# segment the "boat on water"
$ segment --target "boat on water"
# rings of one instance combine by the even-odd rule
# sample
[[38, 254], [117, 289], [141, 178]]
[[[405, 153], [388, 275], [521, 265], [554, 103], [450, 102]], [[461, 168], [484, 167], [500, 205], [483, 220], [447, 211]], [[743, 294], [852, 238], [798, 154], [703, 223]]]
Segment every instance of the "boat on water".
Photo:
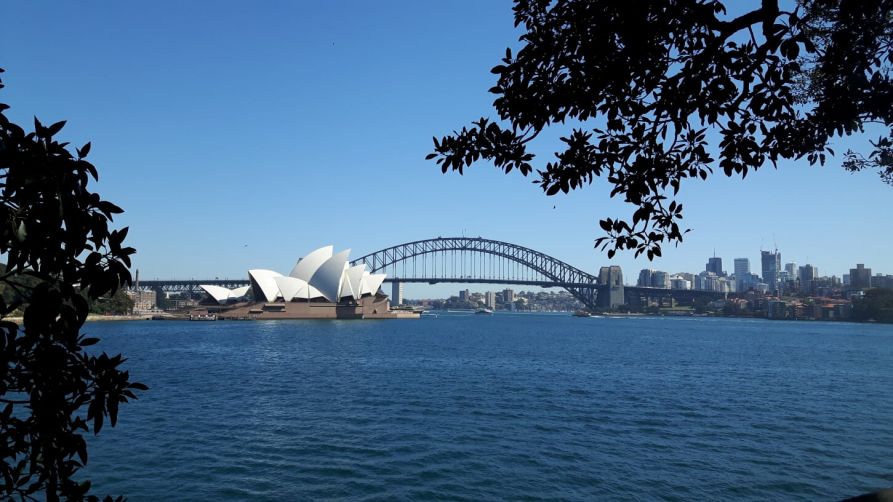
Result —
[[189, 316], [189, 321], [217, 321], [217, 314], [193, 314]]
[[593, 315], [591, 312], [584, 310], [576, 310], [572, 315], [576, 317], [593, 317]]
[[486, 315], [491, 315], [493, 314], [493, 310], [486, 308], [480, 308], [475, 311], [475, 314]]

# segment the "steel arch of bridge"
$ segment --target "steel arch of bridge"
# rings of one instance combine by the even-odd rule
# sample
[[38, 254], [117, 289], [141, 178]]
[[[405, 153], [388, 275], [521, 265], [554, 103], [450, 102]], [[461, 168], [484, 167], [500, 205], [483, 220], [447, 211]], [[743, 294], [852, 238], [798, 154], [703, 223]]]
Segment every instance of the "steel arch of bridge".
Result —
[[[525, 284], [562, 287], [590, 309], [595, 309], [597, 296], [596, 276], [583, 271], [564, 262], [538, 251], [511, 243], [476, 237], [440, 237], [401, 244], [380, 250], [353, 260], [352, 265], [365, 263], [372, 272], [387, 272], [389, 266], [396, 272], [400, 264], [405, 274], [391, 273], [390, 280], [406, 282], [465, 282]], [[505, 260], [526, 269], [527, 276], [520, 279], [505, 273]], [[456, 266], [460, 261], [463, 267], [470, 263], [470, 275], [457, 274]], [[487, 255], [501, 259], [503, 263], [487, 269]], [[418, 275], [419, 261], [421, 261], [422, 276]], [[473, 265], [480, 261], [480, 268], [476, 271]], [[428, 265], [428, 256], [433, 257], [433, 263]], [[435, 272], [428, 277], [429, 267]], [[406, 268], [410, 268], [410, 276], [406, 275]], [[456, 252], [461, 255], [457, 261]]]

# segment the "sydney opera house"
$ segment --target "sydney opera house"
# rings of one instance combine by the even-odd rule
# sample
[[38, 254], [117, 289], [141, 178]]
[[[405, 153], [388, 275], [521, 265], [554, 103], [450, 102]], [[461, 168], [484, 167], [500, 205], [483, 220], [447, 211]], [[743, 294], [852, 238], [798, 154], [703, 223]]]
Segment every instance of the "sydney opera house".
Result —
[[367, 271], [365, 264], [349, 266], [349, 249], [335, 254], [333, 246], [326, 246], [313, 251], [298, 261], [287, 276], [269, 269], [253, 269], [248, 271], [250, 285], [235, 289], [231, 289], [210, 285], [200, 286], [210, 297], [217, 306], [213, 309], [221, 319], [306, 319], [347, 318], [383, 318], [406, 317], [401, 313], [390, 311], [389, 298], [379, 291], [386, 274], [374, 274]]

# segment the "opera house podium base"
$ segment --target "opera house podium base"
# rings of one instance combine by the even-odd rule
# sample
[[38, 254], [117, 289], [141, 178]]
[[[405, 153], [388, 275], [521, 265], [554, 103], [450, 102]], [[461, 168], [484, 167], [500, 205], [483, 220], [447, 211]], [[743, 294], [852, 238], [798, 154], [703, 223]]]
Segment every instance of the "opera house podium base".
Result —
[[384, 295], [370, 295], [357, 300], [345, 301], [334, 303], [323, 301], [304, 301], [243, 303], [225, 307], [221, 306], [216, 312], [219, 320], [228, 320], [321, 319], [416, 319], [420, 317], [418, 313], [399, 311], [391, 311], [389, 307], [389, 298]]

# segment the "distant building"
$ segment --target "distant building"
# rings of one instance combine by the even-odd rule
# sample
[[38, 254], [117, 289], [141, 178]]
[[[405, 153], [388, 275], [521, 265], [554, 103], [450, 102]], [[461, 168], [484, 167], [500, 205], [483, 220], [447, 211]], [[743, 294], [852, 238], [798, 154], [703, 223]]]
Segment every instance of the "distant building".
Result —
[[784, 269], [789, 279], [796, 279], [798, 276], [798, 267], [794, 262], [785, 264]]
[[857, 264], [856, 269], [850, 269], [850, 289], [865, 289], [871, 287], [871, 268], [864, 268], [864, 264]]
[[652, 281], [653, 269], [641, 269], [637, 283], [637, 287], [652, 287]]
[[676, 276], [674, 278], [670, 280], [671, 289], [678, 290], [688, 290], [692, 289], [692, 281]]
[[134, 313], [146, 312], [154, 309], [156, 305], [156, 292], [151, 290], [137, 290], [128, 290], [124, 293], [134, 302], [133, 309]]
[[763, 282], [767, 284], [769, 291], [774, 291], [778, 289], [779, 272], [781, 269], [781, 254], [776, 250], [775, 252], [761, 251], [762, 278]]
[[503, 301], [506, 303], [510, 303], [514, 302], [514, 296], [515, 298], [514, 291], [511, 289], [504, 289], [503, 294]]
[[485, 303], [488, 309], [496, 310], [496, 292], [487, 291], [485, 295]]
[[670, 288], [670, 277], [667, 272], [659, 271], [653, 271], [651, 278], [651, 286], [653, 287], [666, 289]]
[[404, 284], [399, 281], [394, 281], [392, 284], [392, 290], [391, 299], [392, 305], [402, 305], [404, 298]]
[[714, 256], [708, 259], [705, 270], [713, 273], [717, 276], [723, 276], [724, 274], [722, 264], [722, 259]]
[[752, 284], [750, 280], [751, 276], [750, 269], [750, 263], [748, 258], [736, 258], [734, 261], [734, 274], [736, 281], [736, 291], [741, 292], [746, 291], [752, 287]]
[[466, 301], [466, 302], [470, 300], [470, 291], [467, 289], [463, 290], [459, 290], [459, 300], [462, 301]]
[[842, 278], [843, 284], [843, 286], [849, 286], [850, 284], [850, 275], [848, 274], [843, 274]]
[[706, 291], [713, 291], [715, 287], [715, 283], [718, 276], [713, 272], [703, 271], [696, 275], [693, 285], [693, 289], [697, 290]]
[[886, 275], [878, 273], [871, 278], [871, 286], [875, 288], [884, 288], [893, 289], [893, 275]]
[[694, 289], [698, 290], [724, 293], [735, 292], [735, 283], [728, 278], [719, 276], [712, 272], [704, 271], [695, 276]]
[[818, 278], [818, 272], [817, 267], [807, 264], [799, 268], [800, 291], [807, 294], [812, 294], [815, 290], [815, 282]]
[[695, 279], [695, 275], [691, 273], [683, 272], [679, 272], [681, 273], [673, 274], [677, 277], [688, 281], [693, 285], [694, 285]]

